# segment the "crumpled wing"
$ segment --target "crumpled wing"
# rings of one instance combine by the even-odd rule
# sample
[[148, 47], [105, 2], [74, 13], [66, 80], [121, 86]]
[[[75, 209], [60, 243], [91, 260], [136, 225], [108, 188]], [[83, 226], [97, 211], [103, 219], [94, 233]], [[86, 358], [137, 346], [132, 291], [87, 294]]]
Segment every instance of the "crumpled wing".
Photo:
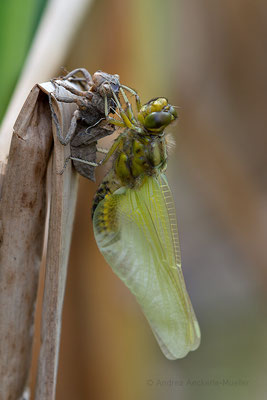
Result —
[[200, 344], [200, 330], [186, 288], [181, 268], [180, 252], [175, 209], [172, 196], [165, 175], [157, 177], [145, 177], [144, 182], [141, 187], [137, 189], [121, 188], [101, 201], [94, 212], [94, 230], [96, 241], [101, 252], [114, 271], [136, 297], [142, 309], [165, 356], [170, 359], [182, 358], [191, 350], [195, 350]]

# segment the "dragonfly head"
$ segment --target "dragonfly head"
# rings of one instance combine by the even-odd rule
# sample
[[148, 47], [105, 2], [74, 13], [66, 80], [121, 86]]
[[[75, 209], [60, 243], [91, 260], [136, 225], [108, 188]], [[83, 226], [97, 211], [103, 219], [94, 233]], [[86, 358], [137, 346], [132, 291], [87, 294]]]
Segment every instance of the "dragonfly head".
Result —
[[155, 135], [162, 133], [165, 128], [173, 121], [178, 118], [177, 112], [173, 106], [169, 104], [167, 99], [162, 97], [161, 97], [150, 100], [149, 102], [142, 106], [138, 114], [138, 120], [150, 134]]

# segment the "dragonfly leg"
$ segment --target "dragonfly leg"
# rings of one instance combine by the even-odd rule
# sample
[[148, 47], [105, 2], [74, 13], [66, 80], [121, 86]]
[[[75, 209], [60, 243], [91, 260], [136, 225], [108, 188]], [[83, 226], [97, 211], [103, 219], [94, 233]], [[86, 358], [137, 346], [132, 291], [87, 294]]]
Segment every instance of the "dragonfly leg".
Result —
[[[100, 147], [96, 147], [96, 151], [100, 153], [105, 154], [105, 156], [101, 161], [97, 162], [97, 163], [81, 159], [70, 156], [68, 159], [69, 159], [83, 163], [94, 167], [98, 167], [104, 164], [112, 155], [117, 148], [120, 142], [117, 138], [109, 150]], [[65, 163], [69, 161], [66, 158], [66, 160]], [[65, 168], [64, 166], [63, 170]]]
[[123, 144], [123, 137], [126, 136], [126, 133], [121, 133], [121, 134], [113, 143], [110, 149], [108, 150], [100, 148], [97, 147], [97, 151], [101, 152], [101, 153], [105, 154], [105, 157], [100, 161], [99, 165], [102, 165], [106, 163], [115, 152], [118, 148], [120, 146]]
[[[78, 158], [70, 156], [68, 156], [65, 160], [64, 165], [62, 169], [58, 174], [61, 175], [63, 174], [66, 168], [69, 161], [71, 160], [95, 167], [101, 166], [103, 162], [103, 160], [102, 160], [99, 162], [98, 163], [92, 162]], [[102, 153], [107, 154], [108, 150], [104, 149], [101, 149], [101, 151]], [[96, 150], [100, 152], [100, 150]]]
[[[63, 137], [63, 136], [59, 122], [52, 103], [52, 97], [50, 93], [49, 95], [49, 102], [52, 118], [54, 123], [56, 127], [57, 136], [61, 144], [65, 146], [70, 142], [74, 135], [77, 127], [77, 122], [80, 118], [80, 112], [77, 110], [74, 112], [71, 121], [70, 126], [67, 133], [65, 137]], [[70, 98], [66, 98], [58, 97], [55, 96], [56, 99], [60, 101], [69, 102], [67, 103], [76, 102], [74, 101], [70, 101], [71, 99]]]
[[[93, 83], [91, 74], [84, 68], [77, 68], [67, 74], [63, 79], [64, 80], [66, 80], [74, 76], [75, 74], [80, 73], [84, 76], [83, 80], [85, 80], [89, 87], [92, 86]], [[80, 78], [77, 78], [77, 80], [80, 80]], [[76, 78], [75, 76], [74, 78]]]
[[[66, 83], [68, 82], [62, 81], [53, 81], [53, 83], [64, 88], [68, 91], [77, 96], [82, 97], [89, 98], [91, 99], [93, 95], [90, 91], [85, 91], [79, 90], [73, 87], [69, 84]], [[77, 99], [76, 101], [78, 101]]]
[[101, 118], [94, 124], [87, 127], [85, 132], [88, 133], [89, 132], [91, 128], [95, 127], [102, 121], [106, 119], [107, 118], [102, 117], [104, 118]]
[[124, 101], [126, 105], [126, 109], [125, 110], [126, 114], [131, 122], [134, 124], [137, 124], [137, 121], [134, 115], [131, 104], [129, 101], [127, 96], [125, 92], [121, 86], [120, 89], [120, 90], [123, 97]]
[[96, 151], [103, 154], [108, 154], [109, 151], [110, 150], [106, 149], [100, 147], [96, 147]]
[[124, 85], [121, 85], [120, 87], [126, 90], [131, 93], [131, 94], [135, 96], [136, 105], [138, 112], [140, 111], [141, 107], [141, 103], [140, 98], [136, 91]]
[[131, 129], [137, 132], [141, 133], [143, 131], [137, 125], [133, 124], [123, 109], [121, 104], [116, 94], [113, 90], [111, 86], [110, 87], [114, 100], [118, 108], [119, 113], [122, 120], [123, 121], [119, 121], [115, 119], [108, 116], [107, 103], [106, 96], [105, 99], [105, 113], [107, 121], [117, 126], [130, 128]]
[[65, 160], [64, 165], [61, 171], [59, 172], [57, 172], [57, 174], [62, 175], [64, 172], [71, 157], [69, 155]]
[[102, 161], [101, 161], [98, 163], [92, 162], [78, 158], [70, 156], [69, 159], [73, 160], [74, 161], [75, 161], [89, 165], [93, 167], [97, 167], [101, 165], [102, 163]]
[[66, 168], [69, 161], [71, 160], [75, 161], [89, 165], [93, 167], [97, 167], [101, 165], [101, 162], [99, 163], [90, 162], [86, 160], [81, 159], [70, 156], [68, 156], [65, 160], [64, 165], [62, 169], [58, 174], [61, 175], [63, 174]]
[[[105, 113], [105, 117], [108, 122], [116, 126], [123, 127], [125, 127], [125, 123], [121, 120], [121, 121], [111, 117], [109, 115], [108, 105], [107, 96], [104, 97]], [[120, 118], [121, 118], [120, 115], [119, 115], [116, 113]]]

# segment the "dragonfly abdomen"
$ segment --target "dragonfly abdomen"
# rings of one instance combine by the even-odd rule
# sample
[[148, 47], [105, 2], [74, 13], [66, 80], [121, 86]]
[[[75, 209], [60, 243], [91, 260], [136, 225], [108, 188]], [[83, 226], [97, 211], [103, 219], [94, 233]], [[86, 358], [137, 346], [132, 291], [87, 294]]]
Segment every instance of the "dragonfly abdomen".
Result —
[[114, 171], [115, 170], [111, 170], [105, 177], [102, 183], [100, 184], [96, 193], [93, 200], [92, 211], [92, 217], [97, 206], [106, 196], [107, 195], [112, 193], [116, 190], [121, 186], [121, 184], [118, 180]]

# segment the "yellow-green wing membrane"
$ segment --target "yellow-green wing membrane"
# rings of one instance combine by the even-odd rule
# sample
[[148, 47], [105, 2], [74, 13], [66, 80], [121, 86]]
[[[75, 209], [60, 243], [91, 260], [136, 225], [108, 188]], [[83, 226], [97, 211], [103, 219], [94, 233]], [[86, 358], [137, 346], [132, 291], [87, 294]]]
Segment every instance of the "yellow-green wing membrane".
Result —
[[170, 359], [182, 358], [191, 350], [195, 350], [200, 344], [200, 330], [186, 288], [181, 268], [180, 253], [175, 210], [171, 193], [165, 175], [157, 177], [145, 177], [142, 186], [138, 189], [121, 188], [100, 202], [94, 214], [94, 230], [96, 241], [101, 252], [114, 271], [136, 297], [142, 309], [165, 356]]

